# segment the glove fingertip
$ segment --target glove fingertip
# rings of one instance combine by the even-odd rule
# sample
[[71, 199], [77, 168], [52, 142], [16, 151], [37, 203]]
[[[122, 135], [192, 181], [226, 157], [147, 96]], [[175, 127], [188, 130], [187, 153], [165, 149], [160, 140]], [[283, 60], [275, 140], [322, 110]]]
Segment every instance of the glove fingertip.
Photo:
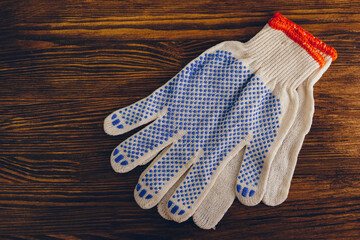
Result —
[[115, 112], [109, 115], [105, 118], [103, 126], [104, 126], [104, 131], [109, 135], [114, 136], [122, 134], [126, 132], [127, 132], [126, 129], [124, 122], [119, 116]]

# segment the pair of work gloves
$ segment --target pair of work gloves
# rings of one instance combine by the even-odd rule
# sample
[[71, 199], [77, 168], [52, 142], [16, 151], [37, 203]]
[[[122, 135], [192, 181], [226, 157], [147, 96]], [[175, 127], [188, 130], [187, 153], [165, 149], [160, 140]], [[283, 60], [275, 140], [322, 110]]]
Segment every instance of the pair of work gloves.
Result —
[[105, 119], [104, 128], [109, 135], [119, 135], [145, 124], [150, 124], [117, 146], [111, 154], [111, 165], [116, 172], [124, 173], [153, 160], [140, 177], [134, 191], [135, 200], [144, 210], [157, 205], [160, 215], [166, 219], [182, 222], [192, 217], [196, 225], [205, 229], [214, 228], [224, 215], [236, 197], [247, 206], [257, 205], [261, 201], [267, 205], [274, 206], [280, 204], [287, 198], [298, 155], [306, 135], [310, 129], [314, 110], [313, 86], [336, 58], [337, 54], [335, 50], [277, 12], [264, 28], [248, 42], [229, 41], [223, 42], [207, 50], [188, 64], [173, 78], [146, 98], [112, 113]]

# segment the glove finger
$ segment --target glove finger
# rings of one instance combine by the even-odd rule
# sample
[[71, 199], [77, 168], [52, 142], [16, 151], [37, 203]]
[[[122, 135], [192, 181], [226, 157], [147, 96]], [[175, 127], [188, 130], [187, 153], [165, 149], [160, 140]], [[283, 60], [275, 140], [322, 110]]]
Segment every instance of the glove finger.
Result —
[[[298, 155], [305, 137], [310, 128], [313, 111], [313, 105], [312, 96], [308, 99], [300, 99], [300, 105], [298, 113], [300, 116], [296, 118], [290, 130], [286, 136], [281, 146], [277, 152], [271, 166], [267, 182], [268, 182], [264, 196], [262, 200], [266, 205], [273, 206], [277, 205], [283, 202], [287, 197], [291, 181], [296, 165]], [[305, 94], [305, 90], [301, 85], [298, 91], [300, 95]]]
[[111, 155], [111, 164], [114, 170], [114, 171], [124, 173], [122, 172], [127, 172], [139, 165], [143, 165], [147, 163], [152, 159], [163, 149], [168, 146], [173, 142], [182, 135], [177, 134], [177, 131], [173, 129], [173, 126], [167, 124], [167, 114], [161, 118], [158, 119], [148, 126], [124, 141], [116, 147], [113, 151]]
[[211, 147], [212, 151], [208, 152], [209, 149], [203, 153], [199, 160], [195, 162], [180, 185], [174, 191], [169, 199], [166, 211], [171, 217], [171, 219], [177, 222], [183, 222], [193, 215], [215, 183], [219, 175], [223, 171], [227, 164], [240, 150], [244, 148], [246, 141], [243, 141], [230, 152], [228, 152], [229, 148], [225, 147], [227, 140], [220, 142], [218, 144]]
[[224, 216], [227, 211], [231, 206], [236, 196], [234, 191], [236, 183], [237, 175], [239, 171], [244, 154], [244, 148], [239, 153], [234, 156], [226, 166], [217, 179], [214, 185], [196, 210], [193, 216], [193, 220], [195, 224], [199, 227], [203, 229], [210, 229], [215, 227]]
[[[236, 178], [239, 171], [244, 154], [244, 148], [233, 157], [220, 174], [215, 183], [194, 213], [193, 218], [194, 223], [199, 227], [203, 229], [209, 229], [214, 228], [223, 217], [226, 212], [232, 204], [235, 198], [235, 194], [234, 190], [236, 182]], [[171, 214], [168, 211], [168, 203], [171, 197], [187, 175], [186, 172], [178, 181], [166, 194], [158, 204], [158, 212], [164, 219], [168, 220], [172, 220]]]
[[190, 167], [196, 160], [197, 157], [201, 154], [200, 151], [195, 148], [191, 138], [185, 135], [184, 132], [179, 132], [176, 137], [183, 136], [183, 137], [173, 143], [157, 160], [152, 162], [140, 177], [134, 192], [135, 199], [139, 206], [145, 209], [151, 208], [158, 204], [159, 202], [169, 190]]
[[158, 212], [164, 219], [168, 220], [172, 220], [171, 216], [167, 211], [169, 199], [170, 199], [172, 195], [180, 184], [182, 183], [188, 172], [188, 171], [180, 177], [180, 178], [169, 190], [164, 196], [158, 204], [157, 206], [158, 210]]
[[164, 97], [159, 97], [158, 90], [148, 97], [137, 102], [131, 105], [117, 110], [112, 113], [105, 118], [104, 123], [104, 130], [107, 134], [112, 135], [119, 135], [127, 132], [140, 126], [148, 123], [156, 119], [162, 115], [166, 113], [166, 108], [163, 107], [164, 101]]
[[291, 182], [297, 161], [298, 155], [303, 144], [305, 136], [309, 131], [311, 126], [314, 110], [313, 86], [321, 77], [331, 64], [332, 60], [330, 56], [325, 57], [326, 62], [323, 68], [321, 68], [313, 74], [302, 84], [301, 84], [297, 90], [299, 98], [299, 109], [295, 120], [282, 145], [278, 151], [272, 164], [268, 179], [266, 191], [262, 201], [267, 205], [272, 206], [278, 205], [285, 201], [289, 192]]
[[[259, 121], [265, 122], [265, 127], [261, 130], [261, 134], [256, 134], [247, 146], [245, 151], [245, 155], [238, 176], [236, 188], [236, 195], [241, 203], [248, 206], [253, 206], [259, 204], [264, 195], [271, 164], [278, 149], [282, 143], [291, 126], [294, 121], [298, 107], [298, 97], [295, 91], [290, 94], [288, 99], [282, 99], [289, 104], [282, 106], [281, 110], [282, 114], [282, 118], [277, 120], [274, 116], [270, 115], [264, 111], [258, 115]], [[277, 113], [280, 109], [279, 105], [274, 104], [267, 106], [272, 112]], [[276, 131], [272, 126], [277, 126], [278, 128]]]

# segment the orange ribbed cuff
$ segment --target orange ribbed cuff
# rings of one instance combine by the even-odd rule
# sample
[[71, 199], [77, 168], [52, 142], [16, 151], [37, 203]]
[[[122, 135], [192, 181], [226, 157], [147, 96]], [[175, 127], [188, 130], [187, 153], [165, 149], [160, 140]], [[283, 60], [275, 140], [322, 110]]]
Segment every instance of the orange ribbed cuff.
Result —
[[279, 13], [275, 13], [273, 17], [269, 20], [268, 24], [274, 29], [279, 30], [283, 32], [290, 38], [297, 43], [302, 47], [319, 63], [321, 67], [325, 65], [325, 60], [319, 51], [331, 56], [333, 62], [337, 57], [337, 53], [335, 49], [329, 46], [293, 22], [289, 20]]

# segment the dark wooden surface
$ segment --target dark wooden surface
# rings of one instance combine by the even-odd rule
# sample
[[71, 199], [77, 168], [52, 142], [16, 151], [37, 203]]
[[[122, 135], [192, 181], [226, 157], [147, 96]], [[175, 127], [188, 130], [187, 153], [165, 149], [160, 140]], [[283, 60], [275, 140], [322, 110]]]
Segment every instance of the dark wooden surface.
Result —
[[[175, 239], [360, 239], [360, 5], [358, 1], [345, 0], [313, 1], [212, 1], [152, 1], [148, 0], [128, 1], [62, 1], [30, 0], [26, 1], [0, 1], [0, 229], [1, 239]], [[190, 220], [182, 224], [173, 223], [162, 219], [155, 210], [141, 210], [133, 199], [133, 189], [144, 166], [126, 174], [115, 174], [109, 163], [109, 155], [114, 147], [132, 133], [117, 137], [106, 136], [102, 127], [104, 117], [114, 110], [132, 103], [146, 96], [173, 76], [187, 63], [209, 47], [224, 40], [247, 41], [265, 25], [275, 11], [280, 12], [338, 50], [338, 58], [315, 87], [316, 112], [311, 132], [307, 137], [300, 155], [289, 197], [285, 203], [277, 207], [268, 207], [262, 204], [255, 207], [243, 207], [237, 200], [215, 230], [206, 231], [197, 228]]]

